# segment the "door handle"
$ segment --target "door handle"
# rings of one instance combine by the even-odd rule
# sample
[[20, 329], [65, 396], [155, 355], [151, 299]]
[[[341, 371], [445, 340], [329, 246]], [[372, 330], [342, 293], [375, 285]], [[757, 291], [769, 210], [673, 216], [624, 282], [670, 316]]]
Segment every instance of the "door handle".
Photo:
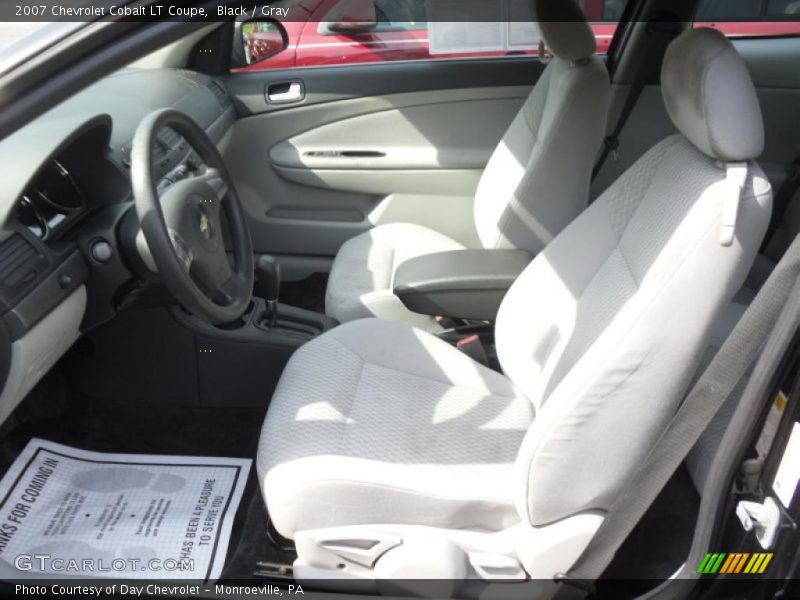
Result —
[[314, 150], [304, 152], [303, 155], [305, 156], [317, 158], [382, 158], [386, 157], [386, 153], [381, 151], [363, 150]]
[[266, 96], [267, 102], [273, 104], [281, 104], [298, 102], [305, 98], [305, 92], [303, 82], [298, 80], [278, 83], [268, 85]]

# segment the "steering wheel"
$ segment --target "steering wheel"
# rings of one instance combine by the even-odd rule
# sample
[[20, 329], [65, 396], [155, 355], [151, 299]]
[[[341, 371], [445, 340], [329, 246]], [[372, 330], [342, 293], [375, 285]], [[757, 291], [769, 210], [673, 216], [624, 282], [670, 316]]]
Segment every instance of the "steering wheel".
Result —
[[[217, 147], [202, 128], [186, 115], [173, 109], [164, 109], [152, 113], [143, 119], [134, 136], [131, 154], [131, 173], [133, 194], [142, 232], [155, 265], [163, 282], [176, 299], [191, 312], [213, 324], [226, 324], [239, 319], [249, 306], [252, 296], [254, 276], [252, 243], [241, 202]], [[160, 131], [167, 126], [183, 137], [207, 166], [204, 173], [173, 183], [159, 195], [153, 176], [153, 149]], [[223, 239], [223, 211], [229, 228], [230, 240]], [[234, 262], [232, 267], [226, 252], [226, 240], [232, 247]]]

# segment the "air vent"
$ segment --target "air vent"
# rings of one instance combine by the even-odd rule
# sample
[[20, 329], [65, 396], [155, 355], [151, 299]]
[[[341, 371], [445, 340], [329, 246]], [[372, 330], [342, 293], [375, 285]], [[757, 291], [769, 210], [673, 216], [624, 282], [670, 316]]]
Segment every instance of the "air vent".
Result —
[[6, 291], [13, 295], [27, 284], [34, 280], [43, 268], [46, 262], [44, 256], [28, 241], [18, 234], [14, 234], [0, 245], [0, 285]]
[[159, 143], [154, 143], [151, 156], [153, 164], [158, 164], [161, 160], [166, 158], [168, 153], [167, 147]]
[[217, 99], [220, 105], [223, 109], [227, 109], [231, 105], [231, 101], [226, 90], [219, 82], [213, 80], [208, 83], [209, 89], [213, 92]]
[[163, 142], [166, 147], [170, 149], [174, 148], [179, 145], [181, 140], [181, 136], [177, 132], [170, 127], [165, 128], [159, 133], [158, 138]]
[[130, 168], [131, 163], [131, 159], [132, 143], [127, 144], [120, 147], [120, 151], [122, 155], [122, 160], [121, 158], [122, 163], [125, 168]]

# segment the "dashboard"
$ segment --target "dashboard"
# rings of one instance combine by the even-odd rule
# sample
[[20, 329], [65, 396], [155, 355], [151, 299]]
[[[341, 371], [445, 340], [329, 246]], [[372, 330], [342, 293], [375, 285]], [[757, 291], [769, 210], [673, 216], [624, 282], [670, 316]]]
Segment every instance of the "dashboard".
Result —
[[[111, 318], [119, 308], [130, 282], [136, 280], [137, 267], [121, 246], [123, 230], [138, 225], [134, 210], [129, 171], [132, 140], [140, 121], [155, 109], [172, 108], [188, 114], [223, 150], [236, 118], [236, 110], [224, 86], [212, 77], [184, 69], [123, 70], [94, 84], [0, 142], [0, 173], [4, 182], [0, 190], [0, 383], [5, 382], [0, 400], [0, 422], [9, 408], [19, 401], [72, 343], [79, 332]], [[160, 190], [204, 168], [190, 145], [173, 130], [163, 130], [153, 144], [153, 172]], [[22, 373], [15, 372], [21, 362], [26, 364]]]
[[82, 190], [77, 184], [71, 172], [66, 168], [61, 160], [53, 159], [46, 163], [34, 184], [24, 193], [20, 200], [16, 215], [18, 221], [25, 225], [31, 233], [39, 239], [49, 239], [66, 225], [72, 215], [77, 213], [85, 204], [85, 198]]
[[108, 201], [121, 201], [125, 199], [127, 184], [124, 174], [107, 156], [112, 123], [110, 117], [102, 115], [85, 123], [66, 140], [65, 147], [44, 161], [21, 195], [12, 214], [10, 226], [21, 225], [34, 237], [51, 247], [56, 244], [61, 236], [93, 206], [100, 206]]

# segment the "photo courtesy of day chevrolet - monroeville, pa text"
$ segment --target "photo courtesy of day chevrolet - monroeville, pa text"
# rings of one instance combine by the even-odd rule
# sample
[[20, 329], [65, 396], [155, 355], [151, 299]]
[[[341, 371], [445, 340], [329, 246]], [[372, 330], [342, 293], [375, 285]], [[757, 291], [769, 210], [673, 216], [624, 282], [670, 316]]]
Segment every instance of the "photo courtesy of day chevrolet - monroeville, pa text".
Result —
[[777, 600], [800, 595], [800, 0], [14, 0], [0, 3], [0, 598], [278, 599], [423, 598], [467, 600]]

